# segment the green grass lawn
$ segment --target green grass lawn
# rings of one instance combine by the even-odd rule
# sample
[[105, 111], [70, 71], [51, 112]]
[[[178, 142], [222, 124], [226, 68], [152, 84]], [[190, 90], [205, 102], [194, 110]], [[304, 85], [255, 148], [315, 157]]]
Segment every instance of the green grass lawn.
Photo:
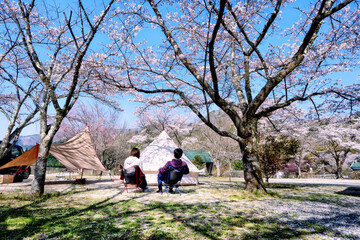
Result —
[[[330, 236], [331, 233], [323, 235], [326, 229], [320, 225], [312, 223], [304, 223], [304, 226], [296, 228], [290, 226], [279, 220], [279, 215], [274, 211], [266, 211], [266, 201], [327, 201], [331, 204], [341, 201], [342, 196], [332, 195], [328, 193], [312, 195], [304, 194], [300, 199], [291, 199], [291, 193], [298, 194], [302, 190], [289, 184], [288, 188], [280, 185], [270, 188], [271, 195], [249, 194], [243, 191], [241, 186], [233, 185], [225, 187], [214, 181], [209, 181], [196, 187], [185, 187], [182, 196], [172, 195], [168, 197], [154, 192], [149, 194], [141, 193], [135, 194], [131, 192], [121, 195], [119, 188], [99, 189], [90, 189], [74, 188], [65, 193], [55, 192], [45, 194], [41, 199], [35, 200], [30, 199], [26, 193], [6, 192], [0, 195], [0, 239], [7, 239], [300, 239], [310, 239], [314, 236]], [[293, 218], [299, 217], [294, 213]], [[256, 201], [256, 205], [251, 204]], [[261, 205], [264, 200], [264, 206]]]

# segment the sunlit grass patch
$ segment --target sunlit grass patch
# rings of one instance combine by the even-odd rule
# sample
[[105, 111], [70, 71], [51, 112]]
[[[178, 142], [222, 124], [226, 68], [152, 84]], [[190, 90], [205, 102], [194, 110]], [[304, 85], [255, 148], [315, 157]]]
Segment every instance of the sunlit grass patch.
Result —
[[241, 194], [237, 194], [239, 195], [231, 195], [230, 194], [229, 199], [233, 200], [246, 199], [248, 198], [248, 196]]
[[267, 192], [269, 196], [278, 198], [279, 197], [281, 196], [279, 193], [271, 191], [269, 191]]
[[[244, 200], [248, 199], [250, 200], [262, 198], [267, 197], [278, 196], [278, 194], [273, 192], [269, 192], [269, 194], [265, 194], [259, 191], [251, 192], [244, 191], [243, 189], [239, 189], [227, 188], [229, 189], [224, 189], [220, 191], [217, 191], [217, 194], [215, 196], [223, 197], [227, 197], [229, 199], [234, 201], [239, 200]], [[218, 195], [221, 194], [221, 196]]]
[[8, 218], [4, 221], [4, 225], [8, 227], [6, 228], [9, 230], [19, 230], [23, 229], [26, 225], [31, 223], [33, 220], [33, 218], [29, 216], [30, 217], [20, 216], [18, 217], [14, 217]]
[[61, 195], [59, 192], [55, 192], [47, 193], [43, 194], [41, 197], [37, 198], [32, 198], [29, 193], [21, 192], [7, 192], [4, 194], [0, 194], [0, 201], [3, 200], [7, 201], [12, 200], [17, 200], [12, 202], [14, 203], [19, 202], [42, 202], [48, 199], [58, 197]]
[[322, 232], [326, 230], [326, 228], [318, 224], [313, 223], [309, 222], [308, 222], [306, 223], [305, 224], [305, 225], [311, 227], [317, 232]]
[[243, 227], [245, 225], [246, 221], [244, 217], [237, 215], [233, 216], [222, 216], [221, 218], [224, 225], [224, 226], [239, 227]]
[[248, 230], [243, 232], [241, 239], [296, 239], [300, 238], [306, 234], [307, 234], [307, 231], [292, 229], [286, 226], [284, 226], [276, 222], [266, 222], [250, 221], [245, 224], [245, 228]]
[[265, 196], [264, 193], [257, 191], [255, 191], [254, 194], [256, 197], [261, 198]]
[[158, 240], [163, 240], [161, 239], [167, 240], [174, 239], [178, 239], [176, 233], [175, 233], [170, 230], [171, 231], [167, 231], [156, 229], [152, 229], [150, 230], [144, 234], [145, 239]]

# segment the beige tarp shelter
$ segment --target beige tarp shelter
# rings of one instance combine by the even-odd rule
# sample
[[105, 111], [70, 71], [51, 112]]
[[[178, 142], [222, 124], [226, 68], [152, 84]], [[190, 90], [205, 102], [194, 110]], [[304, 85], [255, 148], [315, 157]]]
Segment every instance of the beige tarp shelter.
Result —
[[[59, 144], [50, 146], [50, 153], [69, 170], [72, 171], [80, 169], [97, 170], [105, 172], [108, 172], [102, 164], [97, 156], [92, 144], [88, 127], [82, 131], [66, 142]], [[37, 143], [34, 147], [8, 163], [0, 167], [0, 169], [5, 168], [16, 166], [29, 166], [35, 163], [37, 158], [39, 146]]]
[[3, 169], [16, 166], [29, 166], [33, 165], [36, 161], [38, 153], [39, 148], [39, 144], [37, 144], [29, 150], [24, 153], [11, 161], [0, 167], [0, 169]]
[[[140, 166], [145, 174], [146, 178], [148, 184], [157, 184], [157, 179], [158, 169], [164, 166], [168, 162], [166, 161], [170, 161], [174, 158], [173, 151], [178, 147], [168, 135], [164, 130], [153, 142], [140, 153], [140, 159], [141, 161]], [[198, 185], [198, 179], [199, 171], [193, 163], [183, 154], [181, 159], [186, 162], [189, 168], [190, 173], [183, 176], [182, 184], [187, 185]]]
[[50, 151], [51, 154], [69, 170], [72, 171], [80, 169], [94, 170], [98, 170], [104, 172], [108, 172], [102, 164], [98, 157], [92, 144], [88, 126], [85, 129], [64, 143], [59, 144], [51, 146]]

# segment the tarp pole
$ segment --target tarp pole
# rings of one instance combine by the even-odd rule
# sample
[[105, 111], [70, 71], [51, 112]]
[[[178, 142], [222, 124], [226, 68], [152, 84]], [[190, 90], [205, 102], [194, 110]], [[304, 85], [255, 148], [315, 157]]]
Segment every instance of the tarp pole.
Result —
[[82, 167], [81, 172], [81, 180], [83, 177], [83, 173], [84, 169]]

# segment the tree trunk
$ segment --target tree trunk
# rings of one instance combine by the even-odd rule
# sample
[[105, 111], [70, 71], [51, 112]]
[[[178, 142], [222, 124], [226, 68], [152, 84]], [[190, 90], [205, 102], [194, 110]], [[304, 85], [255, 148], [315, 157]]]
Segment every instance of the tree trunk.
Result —
[[10, 151], [7, 147], [9, 143], [8, 138], [9, 137], [5, 136], [0, 145], [0, 159], [4, 158], [8, 153]]
[[221, 167], [220, 161], [216, 161], [216, 165], [217, 177], [220, 177], [221, 175], [220, 167]]
[[42, 144], [40, 144], [38, 156], [35, 167], [34, 175], [34, 179], [32, 182], [31, 190], [30, 192], [30, 196], [34, 198], [40, 197], [44, 193], [44, 189], [46, 174], [47, 162], [49, 153], [50, 145], [42, 142]]
[[300, 166], [297, 166], [298, 170], [298, 178], [301, 178], [302, 175]]
[[229, 173], [229, 182], [231, 182], [232, 169], [231, 168], [231, 158], [229, 161], [229, 171], [228, 169]]
[[256, 158], [252, 156], [245, 150], [243, 150], [243, 161], [244, 171], [245, 187], [245, 191], [253, 192], [258, 191], [263, 193], [267, 193], [262, 177], [262, 174], [259, 162]]
[[337, 179], [343, 179], [342, 170], [343, 165], [346, 160], [346, 158], [348, 154], [351, 150], [350, 148], [345, 148], [342, 156], [341, 157], [340, 155], [336, 161], [337, 167]]
[[336, 174], [336, 179], [343, 179], [342, 170], [342, 166], [339, 164], [338, 163]]
[[246, 137], [244, 142], [239, 142], [240, 148], [243, 155], [243, 162], [245, 185], [245, 191], [253, 192], [258, 191], [262, 193], [267, 193], [263, 180], [262, 176], [262, 172], [259, 160], [254, 155], [255, 151], [252, 149], [256, 148], [258, 142], [257, 135], [257, 119], [250, 119], [246, 122], [243, 122], [243, 135], [240, 131], [241, 127], [238, 127], [238, 135], [240, 136], [242, 135]]
[[47, 162], [50, 148], [54, 137], [60, 126], [61, 120], [64, 118], [59, 117], [53, 122], [51, 126], [47, 126], [46, 111], [42, 111], [40, 115], [41, 115], [40, 120], [40, 145], [34, 173], [34, 179], [31, 186], [30, 197], [35, 198], [39, 197], [44, 194], [44, 189], [46, 174]]

